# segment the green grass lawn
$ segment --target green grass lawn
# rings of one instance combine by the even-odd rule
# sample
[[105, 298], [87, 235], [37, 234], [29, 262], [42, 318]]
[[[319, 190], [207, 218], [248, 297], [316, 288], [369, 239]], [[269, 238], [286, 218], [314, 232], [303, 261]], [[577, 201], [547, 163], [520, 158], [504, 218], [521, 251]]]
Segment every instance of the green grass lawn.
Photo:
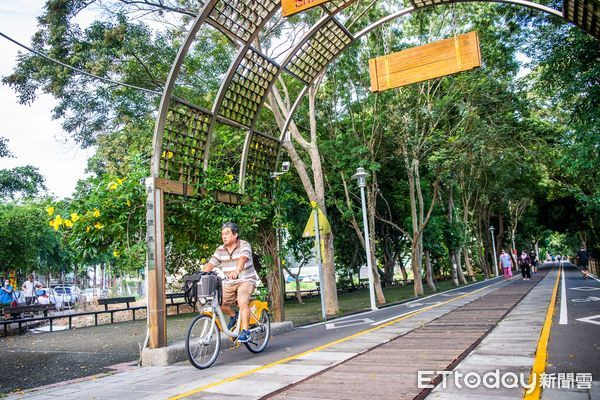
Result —
[[[293, 322], [295, 326], [298, 326], [321, 321], [321, 311], [320, 296], [309, 298], [304, 298], [304, 304], [299, 304], [295, 298], [286, 300], [285, 305], [285, 319]], [[350, 293], [338, 293], [338, 300], [340, 308], [340, 315], [366, 310], [370, 309], [369, 289], [368, 288]], [[391, 304], [414, 297], [412, 283], [405, 286], [393, 287], [383, 289], [387, 304]], [[438, 292], [446, 291], [455, 288], [450, 280], [436, 282]], [[425, 283], [425, 295], [434, 294]], [[313, 283], [309, 283], [313, 286], [308, 287], [308, 282], [303, 290], [311, 289], [317, 286]], [[479, 275], [475, 278], [479, 281], [483, 280], [483, 276]]]

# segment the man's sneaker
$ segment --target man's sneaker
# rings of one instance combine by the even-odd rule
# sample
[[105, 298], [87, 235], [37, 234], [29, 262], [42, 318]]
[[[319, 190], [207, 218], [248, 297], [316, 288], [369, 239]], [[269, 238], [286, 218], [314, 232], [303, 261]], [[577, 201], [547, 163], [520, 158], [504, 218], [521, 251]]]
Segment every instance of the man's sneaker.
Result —
[[238, 316], [238, 312], [236, 312], [234, 316], [231, 317], [229, 322], [227, 326], [227, 328], [228, 330], [232, 330], [235, 326], [237, 322]]
[[238, 336], [237, 341], [241, 343], [245, 343], [250, 341], [251, 335], [250, 337], [250, 332], [247, 330], [242, 330], [240, 334]]

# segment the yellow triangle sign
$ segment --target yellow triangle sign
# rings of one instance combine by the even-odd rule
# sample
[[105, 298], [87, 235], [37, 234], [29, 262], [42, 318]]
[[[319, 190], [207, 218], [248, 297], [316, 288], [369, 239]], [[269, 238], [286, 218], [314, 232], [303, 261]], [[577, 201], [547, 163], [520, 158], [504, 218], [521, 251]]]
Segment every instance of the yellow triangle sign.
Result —
[[[331, 233], [331, 227], [326, 217], [322, 211], [317, 207], [315, 207], [317, 211], [318, 217], [319, 231], [320, 235]], [[310, 237], [315, 236], [315, 222], [313, 213], [311, 212], [306, 225], [303, 232], [303, 237]]]

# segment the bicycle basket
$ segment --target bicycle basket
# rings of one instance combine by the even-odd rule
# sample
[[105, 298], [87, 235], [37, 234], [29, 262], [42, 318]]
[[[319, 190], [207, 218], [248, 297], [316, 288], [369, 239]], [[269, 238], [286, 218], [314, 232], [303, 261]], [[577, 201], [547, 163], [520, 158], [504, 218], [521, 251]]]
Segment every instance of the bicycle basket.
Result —
[[194, 306], [197, 302], [199, 298], [211, 297], [216, 295], [218, 296], [219, 304], [222, 302], [222, 296], [221, 279], [216, 275], [210, 272], [200, 272], [186, 277], [184, 277], [184, 296], [186, 301], [190, 306]]

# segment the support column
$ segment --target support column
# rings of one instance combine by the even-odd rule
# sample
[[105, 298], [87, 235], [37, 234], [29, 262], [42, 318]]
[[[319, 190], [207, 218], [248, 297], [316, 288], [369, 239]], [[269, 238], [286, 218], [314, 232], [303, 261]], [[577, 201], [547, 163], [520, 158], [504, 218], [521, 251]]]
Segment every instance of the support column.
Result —
[[146, 178], [147, 210], [146, 218], [147, 226], [147, 271], [148, 287], [147, 310], [147, 318], [149, 330], [149, 347], [154, 348], [165, 347], [167, 343], [166, 314], [165, 265], [164, 242], [164, 194], [162, 189], [156, 188], [154, 177]]

